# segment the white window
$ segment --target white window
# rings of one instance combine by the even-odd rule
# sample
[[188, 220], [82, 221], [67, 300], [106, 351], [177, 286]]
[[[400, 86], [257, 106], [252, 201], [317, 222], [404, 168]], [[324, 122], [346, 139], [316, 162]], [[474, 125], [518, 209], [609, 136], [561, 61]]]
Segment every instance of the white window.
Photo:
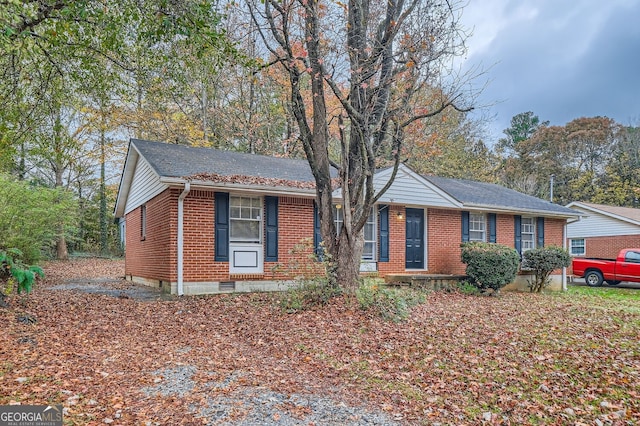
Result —
[[570, 254], [573, 256], [584, 256], [586, 251], [585, 250], [585, 242], [584, 238], [579, 238], [581, 239], [571, 239], [570, 242]]
[[486, 218], [484, 214], [474, 213], [469, 213], [469, 240], [473, 241], [486, 242]]
[[362, 258], [362, 260], [373, 261], [376, 259], [375, 253], [376, 243], [376, 228], [375, 215], [373, 210], [368, 218], [363, 230], [364, 232], [364, 248]]
[[524, 252], [535, 248], [535, 223], [534, 218], [530, 217], [521, 217], [521, 230], [522, 252]]
[[230, 242], [237, 242], [260, 243], [262, 232], [262, 197], [234, 196], [230, 196]]
[[[364, 235], [364, 248], [362, 256], [362, 260], [367, 261], [376, 261], [376, 249], [377, 243], [376, 220], [375, 209], [372, 210], [363, 229]], [[334, 205], [334, 220], [336, 228], [336, 232], [339, 234], [344, 223], [343, 209]]]

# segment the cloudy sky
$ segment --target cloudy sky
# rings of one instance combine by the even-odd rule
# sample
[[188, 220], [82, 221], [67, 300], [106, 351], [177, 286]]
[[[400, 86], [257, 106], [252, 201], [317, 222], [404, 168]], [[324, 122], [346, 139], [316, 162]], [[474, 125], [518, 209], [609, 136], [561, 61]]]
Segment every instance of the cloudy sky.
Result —
[[484, 80], [490, 80], [479, 100], [480, 105], [493, 105], [482, 111], [493, 118], [488, 124], [487, 142], [492, 143], [503, 136], [502, 130], [510, 126], [510, 118], [522, 112], [532, 111], [543, 120], [549, 120], [551, 125], [563, 125], [575, 118], [599, 116], [607, 116], [622, 124], [640, 125], [640, 0], [468, 0], [469, 4], [464, 9], [462, 18], [464, 26], [472, 29], [466, 66], [479, 65], [488, 70]]

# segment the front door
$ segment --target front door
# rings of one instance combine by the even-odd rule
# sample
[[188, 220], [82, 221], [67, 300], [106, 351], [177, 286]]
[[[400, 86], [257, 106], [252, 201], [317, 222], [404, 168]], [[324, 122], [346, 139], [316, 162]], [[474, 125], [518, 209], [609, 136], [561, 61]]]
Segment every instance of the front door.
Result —
[[424, 213], [423, 209], [406, 208], [406, 269], [424, 269]]

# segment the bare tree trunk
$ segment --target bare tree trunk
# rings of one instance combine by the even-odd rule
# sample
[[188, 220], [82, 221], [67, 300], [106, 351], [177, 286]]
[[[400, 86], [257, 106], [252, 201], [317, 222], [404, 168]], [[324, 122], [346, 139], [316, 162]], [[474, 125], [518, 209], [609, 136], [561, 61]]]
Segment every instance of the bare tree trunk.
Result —
[[59, 232], [59, 237], [57, 241], [56, 248], [56, 258], [59, 260], [68, 260], [69, 257], [65, 235], [64, 225], [60, 225]]
[[[100, 246], [101, 254], [105, 255], [108, 251], [108, 222], [107, 211], [106, 188], [106, 140], [104, 127], [104, 123], [103, 121], [100, 138], [100, 187], [99, 191], [100, 203], [99, 217], [100, 225]], [[100, 114], [104, 114], [103, 110]]]
[[[65, 229], [64, 218], [62, 218], [58, 229], [58, 237], [56, 247], [56, 258], [60, 260], [68, 260], [68, 250], [65, 235]], [[64, 166], [60, 158], [56, 158], [52, 165], [55, 173], [55, 187], [60, 189], [63, 185], [63, 178]], [[60, 118], [61, 111], [58, 109], [54, 130], [54, 137], [56, 146], [61, 146], [62, 133], [61, 116]]]
[[338, 256], [339, 259], [347, 259], [351, 261], [345, 261], [337, 262], [336, 266], [336, 278], [342, 289], [351, 294], [355, 293], [360, 283], [360, 266], [364, 243], [362, 232], [357, 233], [356, 235], [349, 238], [343, 228], [340, 236], [341, 241], [337, 248]]

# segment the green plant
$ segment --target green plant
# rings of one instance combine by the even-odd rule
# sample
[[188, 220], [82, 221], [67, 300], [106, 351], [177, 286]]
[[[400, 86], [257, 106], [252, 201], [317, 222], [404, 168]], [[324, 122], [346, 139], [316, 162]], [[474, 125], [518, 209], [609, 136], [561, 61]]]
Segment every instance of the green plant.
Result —
[[518, 271], [519, 261], [519, 255], [515, 249], [502, 245], [493, 243], [473, 242], [469, 242], [461, 244], [461, 261], [467, 265], [466, 272], [469, 278], [469, 283], [481, 290], [493, 289], [497, 291], [514, 280]]
[[288, 262], [287, 266], [277, 265], [273, 271], [283, 273], [288, 277], [292, 277], [295, 284], [279, 296], [279, 305], [285, 312], [292, 313], [309, 309], [313, 307], [326, 305], [332, 298], [342, 294], [341, 289], [329, 279], [326, 270], [331, 264], [328, 254], [323, 255], [323, 260], [319, 261], [313, 250], [313, 240], [306, 238], [292, 248], [289, 252]]
[[0, 247], [18, 249], [21, 253], [20, 257], [25, 263], [32, 264], [40, 260], [42, 250], [53, 246], [59, 235], [60, 227], [64, 225], [66, 231], [70, 231], [75, 215], [77, 203], [70, 192], [60, 188], [54, 189], [27, 183], [23, 181], [17, 181], [6, 175], [0, 173]]
[[343, 294], [338, 286], [331, 286], [325, 277], [315, 277], [317, 278], [301, 281], [297, 281], [295, 285], [280, 295], [279, 305], [285, 312], [292, 313], [310, 309], [317, 306], [325, 306], [332, 298]]
[[480, 293], [480, 291], [477, 286], [476, 286], [465, 280], [458, 283], [458, 291], [461, 293], [469, 295], [476, 295]]
[[571, 263], [571, 257], [569, 253], [561, 247], [553, 246], [546, 247], [529, 250], [523, 253], [523, 260], [522, 267], [533, 272], [534, 279], [528, 281], [530, 291], [538, 293], [542, 291], [547, 286], [550, 281], [549, 276], [554, 270], [569, 266]]
[[0, 252], [0, 279], [4, 280], [6, 283], [3, 293], [6, 295], [10, 295], [15, 287], [19, 295], [21, 292], [30, 293], [37, 276], [44, 277], [44, 272], [39, 266], [33, 265], [25, 265], [22, 260], [23, 255], [21, 251], [15, 248], [11, 248]]
[[365, 280], [359, 285], [355, 295], [360, 309], [365, 310], [371, 310], [386, 320], [397, 322], [405, 320], [409, 315], [411, 307], [424, 302], [425, 298], [422, 292], [412, 289], [395, 289], [386, 287], [375, 280]]

